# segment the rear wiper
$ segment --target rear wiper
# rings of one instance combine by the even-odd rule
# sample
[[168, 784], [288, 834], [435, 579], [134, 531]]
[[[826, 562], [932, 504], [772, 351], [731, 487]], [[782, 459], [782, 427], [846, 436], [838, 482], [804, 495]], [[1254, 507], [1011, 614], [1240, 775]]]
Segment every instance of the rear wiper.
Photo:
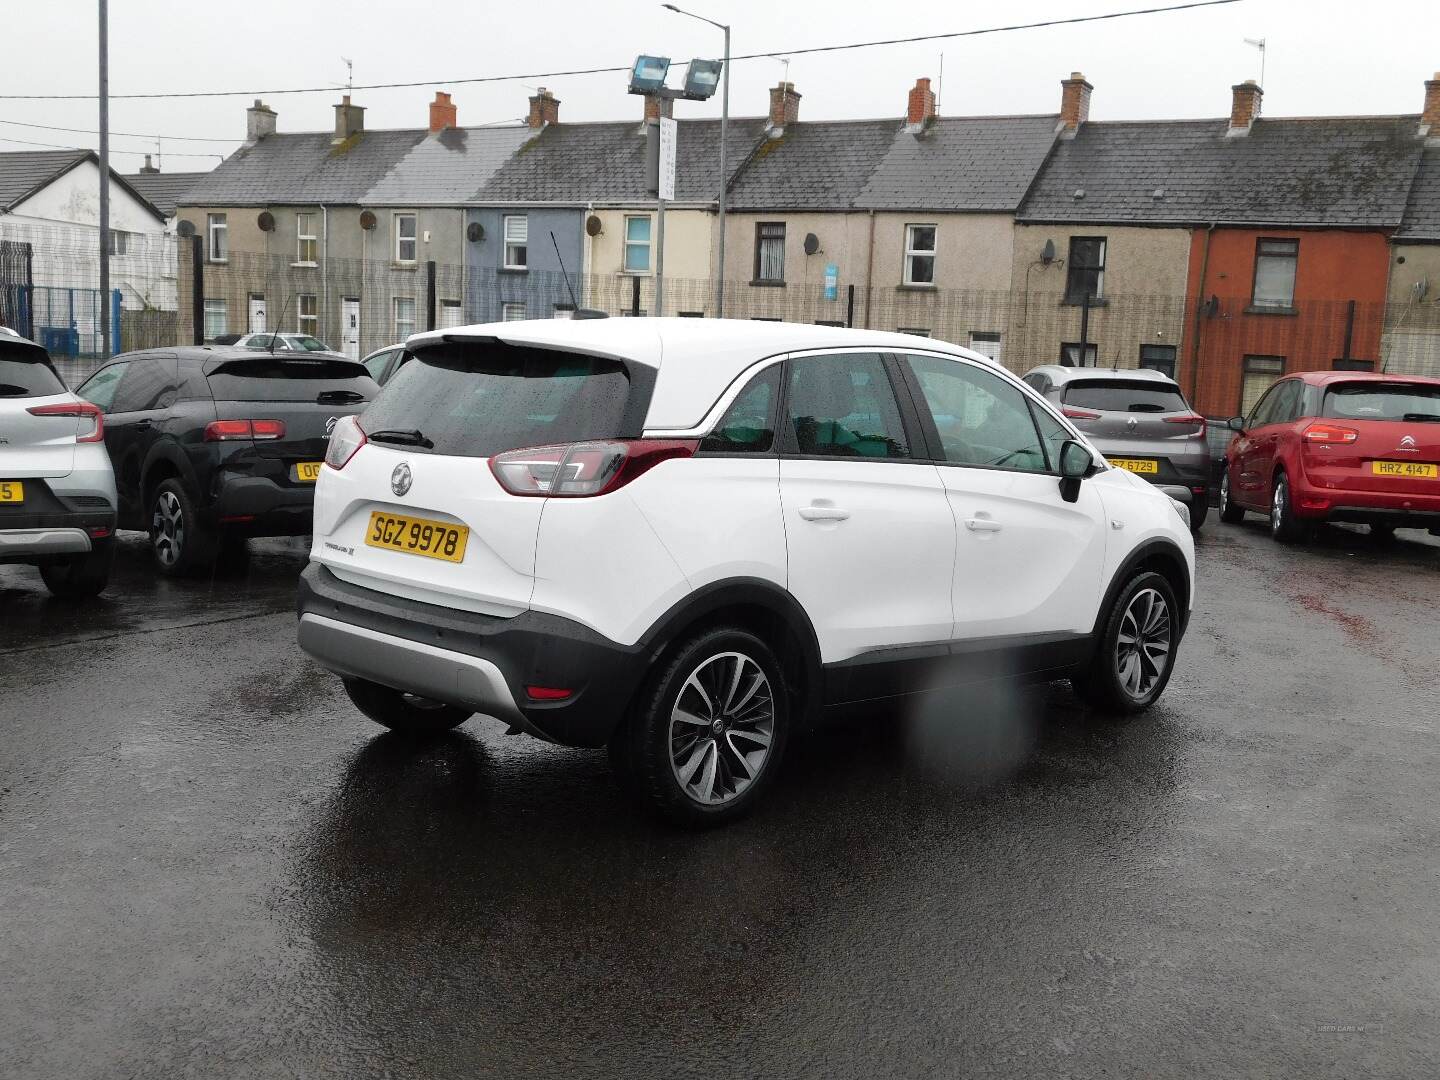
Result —
[[430, 450], [435, 444], [417, 429], [384, 429], [379, 431], [366, 433], [369, 441], [386, 442], [404, 445], [418, 446]]
[[1422, 413], [1407, 413], [1403, 415], [1403, 422], [1440, 422], [1440, 414]]
[[351, 390], [338, 389], [322, 391], [316, 398], [316, 402], [322, 404], [335, 404], [354, 403], [364, 400], [364, 394]]

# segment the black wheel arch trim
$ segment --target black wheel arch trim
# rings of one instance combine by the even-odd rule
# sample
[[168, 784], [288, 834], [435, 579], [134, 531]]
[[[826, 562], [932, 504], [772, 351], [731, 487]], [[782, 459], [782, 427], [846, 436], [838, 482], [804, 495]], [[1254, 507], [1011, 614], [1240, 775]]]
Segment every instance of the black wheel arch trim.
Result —
[[137, 495], [137, 502], [142, 503], [142, 513], [145, 509], [144, 503], [151, 490], [153, 477], [158, 466], [164, 464], [172, 467], [192, 494], [192, 498], [199, 500], [199, 489], [198, 480], [193, 464], [186, 455], [176, 444], [166, 441], [158, 441], [150, 450], [145, 459], [141, 472], [140, 489]]
[[1183, 584], [1183, 594], [1177, 597], [1180, 606], [1179, 617], [1180, 630], [1176, 643], [1182, 638], [1188, 623], [1193, 585], [1187, 562], [1179, 546], [1167, 539], [1155, 538], [1141, 544], [1126, 557], [1112, 577], [1098, 611], [1092, 632], [1092, 638], [1098, 643], [1111, 610], [1124, 586], [1140, 565], [1157, 557], [1163, 558], [1172, 564]]

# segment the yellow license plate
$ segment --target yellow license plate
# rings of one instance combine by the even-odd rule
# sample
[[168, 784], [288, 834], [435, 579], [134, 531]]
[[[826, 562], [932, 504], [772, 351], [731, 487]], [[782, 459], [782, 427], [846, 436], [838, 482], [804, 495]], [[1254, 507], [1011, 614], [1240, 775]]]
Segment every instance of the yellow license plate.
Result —
[[0, 503], [24, 503], [24, 488], [22, 483], [15, 481], [0, 481]]
[[299, 482], [313, 483], [317, 480], [322, 466], [322, 462], [301, 462], [294, 465], [294, 479]]
[[433, 520], [383, 512], [372, 512], [365, 541], [368, 546], [398, 551], [458, 563], [463, 561], [469, 531], [467, 527], [451, 525]]
[[1372, 461], [1372, 470], [1374, 475], [1408, 478], [1428, 478], [1433, 479], [1440, 478], [1440, 467], [1435, 464], [1411, 462]]
[[1119, 468], [1139, 474], [1158, 474], [1158, 461], [1150, 459], [1109, 459], [1110, 463]]

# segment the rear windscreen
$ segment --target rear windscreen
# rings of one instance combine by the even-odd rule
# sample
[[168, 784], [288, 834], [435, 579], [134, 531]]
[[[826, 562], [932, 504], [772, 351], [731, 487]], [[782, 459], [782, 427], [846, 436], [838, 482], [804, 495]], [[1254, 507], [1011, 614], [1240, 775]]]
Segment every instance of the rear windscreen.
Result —
[[1190, 411], [1178, 389], [1164, 384], [1117, 379], [1113, 380], [1091, 380], [1067, 384], [1062, 399], [1065, 404], [1092, 410], [1137, 413], [1165, 413]]
[[1414, 422], [1440, 421], [1440, 386], [1400, 383], [1365, 383], [1333, 384], [1326, 390], [1322, 411], [1323, 417]]
[[212, 396], [218, 401], [239, 401], [314, 402], [321, 393], [349, 390], [369, 400], [379, 389], [359, 362], [333, 358], [306, 358], [264, 355], [223, 361], [208, 371], [207, 376]]
[[0, 344], [0, 399], [11, 398], [49, 396], [62, 393], [66, 390], [56, 372], [46, 363], [40, 360], [14, 359], [3, 355], [3, 344]]
[[619, 437], [631, 386], [623, 365], [615, 360], [550, 350], [521, 348], [495, 343], [457, 342], [419, 352], [388, 383], [382, 395], [365, 413], [360, 423], [365, 431], [418, 430], [434, 444], [432, 453], [450, 456], [488, 457], [507, 450]]

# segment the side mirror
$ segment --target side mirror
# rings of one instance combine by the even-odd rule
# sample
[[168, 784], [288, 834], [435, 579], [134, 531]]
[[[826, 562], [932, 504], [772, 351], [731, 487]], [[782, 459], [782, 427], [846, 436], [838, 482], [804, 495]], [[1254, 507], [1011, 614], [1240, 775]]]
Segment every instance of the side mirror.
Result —
[[1245, 431], [1245, 417], [1232, 417], [1227, 422], [1227, 426], [1230, 430], [1241, 433]]
[[1060, 491], [1062, 498], [1068, 502], [1076, 502], [1079, 496], [1081, 480], [1091, 474], [1095, 465], [1091, 452], [1077, 441], [1067, 440], [1062, 444], [1059, 455]]

